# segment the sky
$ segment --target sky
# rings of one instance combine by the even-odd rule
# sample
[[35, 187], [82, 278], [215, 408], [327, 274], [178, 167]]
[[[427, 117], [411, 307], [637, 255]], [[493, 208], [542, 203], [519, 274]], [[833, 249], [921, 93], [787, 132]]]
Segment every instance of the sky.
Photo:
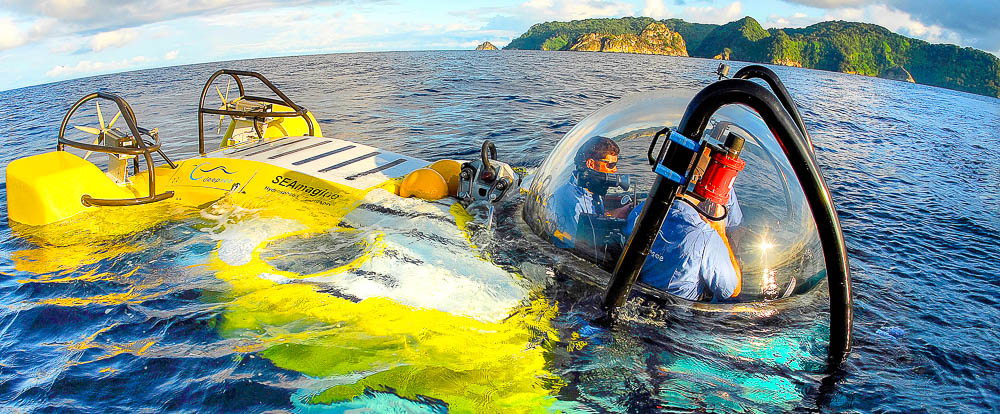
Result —
[[684, 0], [531, 0], [495, 1], [469, 0], [455, 2], [353, 0], [332, 1], [310, 0], [0, 0], [0, 91], [88, 76], [149, 68], [248, 58], [350, 52], [421, 50], [468, 50], [486, 40], [501, 48], [536, 23], [600, 17], [646, 16], [662, 19], [673, 17], [700, 23], [723, 24], [750, 15], [767, 28], [802, 27], [825, 20], [846, 20], [879, 24], [895, 32], [935, 43], [948, 43], [974, 47], [1000, 56], [1000, 3], [996, 0], [929, 1], [925, 0], [785, 0], [742, 1]]

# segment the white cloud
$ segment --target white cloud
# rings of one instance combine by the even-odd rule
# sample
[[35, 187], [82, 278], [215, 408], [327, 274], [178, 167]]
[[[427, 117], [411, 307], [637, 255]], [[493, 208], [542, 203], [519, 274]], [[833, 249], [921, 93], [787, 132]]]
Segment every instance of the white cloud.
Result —
[[690, 22], [704, 23], [723, 24], [728, 23], [743, 17], [742, 4], [738, 0], [725, 6], [717, 8], [712, 6], [698, 7], [686, 7], [684, 10], [684, 19]]
[[861, 5], [872, 2], [872, 0], [785, 0], [792, 3], [796, 3], [814, 7], [830, 9], [848, 7]]
[[173, 50], [168, 52], [164, 55], [163, 59], [168, 61], [177, 58], [179, 51], [177, 50]]
[[14, 20], [10, 18], [0, 18], [0, 50], [12, 49], [22, 45], [27, 42], [27, 37], [19, 28]]
[[837, 19], [870, 22], [885, 27], [891, 31], [922, 39], [932, 43], [952, 43], [959, 44], [962, 40], [958, 33], [933, 24], [929, 25], [917, 20], [911, 14], [879, 4], [857, 9], [851, 8], [831, 10], [822, 20]]
[[129, 44], [137, 38], [136, 30], [132, 29], [119, 29], [112, 31], [99, 33], [91, 38], [91, 47], [93, 52], [100, 52], [103, 50], [110, 48], [119, 47]]
[[824, 16], [823, 20], [835, 20], [833, 19], [852, 21], [862, 21], [865, 17], [866, 13], [864, 8], [843, 8], [831, 10]]
[[822, 20], [820, 17], [812, 17], [800, 12], [791, 14], [791, 16], [783, 16], [775, 14], [769, 15], [766, 20], [759, 22], [763, 27], [768, 29], [773, 28], [799, 28], [814, 24]]
[[59, 28], [58, 20], [51, 18], [42, 18], [34, 21], [30, 30], [29, 31], [29, 38], [33, 41], [42, 39], [54, 32]]
[[517, 11], [519, 15], [530, 17], [536, 21], [551, 20], [575, 20], [591, 18], [633, 16], [634, 12], [633, 5], [624, 2], [603, 0], [584, 0], [580, 1], [564, 0], [530, 0], [521, 4]]
[[848, 7], [828, 10], [821, 16], [811, 17], [802, 13], [795, 13], [789, 16], [783, 16], [775, 14], [770, 15], [766, 21], [761, 23], [763, 27], [770, 28], [803, 27], [823, 21], [836, 20], [841, 20], [863, 22], [875, 24], [882, 26], [893, 32], [899, 33], [906, 36], [918, 38], [933, 43], [950, 43], [961, 44], [963, 39], [958, 33], [938, 25], [923, 23], [908, 13], [882, 4], [856, 8]]
[[[0, 16], [9, 13], [21, 19], [33, 19], [36, 23], [24, 39], [19, 40], [19, 44], [31, 43], [51, 38], [55, 35], [85, 35], [96, 32], [113, 32], [123, 28], [140, 26], [195, 16], [214, 16], [239, 13], [245, 10], [268, 10], [297, 7], [301, 10], [311, 5], [337, 3], [344, 0], [67, 0], [0, 0]], [[13, 26], [0, 19], [0, 47], [12, 42]]]
[[444, 26], [445, 31], [467, 31], [478, 30], [482, 25], [476, 25], [465, 23], [452, 23]]
[[321, 18], [328, 15], [316, 15], [300, 9], [287, 8], [287, 9], [272, 10], [267, 12], [253, 11], [249, 11], [231, 14], [218, 14], [201, 17], [200, 20], [207, 24], [215, 26], [234, 27], [255, 27], [262, 25], [265, 27], [274, 27], [291, 28], [301, 24], [305, 24], [315, 18]]
[[[4, 0], [4, 6], [9, 10], [23, 14], [55, 18], [65, 23], [79, 23], [83, 28], [94, 29], [121, 26], [128, 23], [141, 24], [164, 21], [192, 15], [227, 13], [242, 10], [257, 10], [305, 5], [322, 2], [322, 0], [151, 0], [133, 1], [111, 0]], [[109, 12], [114, 18], [110, 20]]]
[[0, 16], [0, 50], [11, 49], [45, 39], [55, 32], [58, 32], [59, 27], [56, 20], [48, 18], [32, 19], [25, 20], [20, 18], [16, 19], [9, 17]]
[[641, 15], [659, 19], [664, 19], [672, 17], [672, 13], [667, 9], [662, 0], [645, 0]]
[[102, 62], [97, 62], [86, 60], [80, 61], [74, 66], [67, 66], [59, 65], [46, 72], [46, 76], [55, 78], [60, 77], [65, 77], [69, 75], [76, 75], [103, 72], [121, 71], [150, 61], [149, 59], [143, 56], [137, 56], [130, 59], [123, 59], [118, 61]]
[[54, 54], [65, 54], [77, 51], [81, 49], [82, 45], [86, 42], [85, 39], [64, 37], [57, 40], [54, 45], [49, 48], [49, 51]]
[[418, 25], [399, 22], [382, 22], [375, 24], [363, 13], [354, 13], [347, 15], [340, 13], [324, 15], [306, 15], [300, 10], [287, 9], [264, 12], [250, 12], [233, 15], [198, 18], [202, 25], [214, 27], [230, 32], [248, 27], [255, 27], [259, 33], [274, 33], [274, 36], [250, 37], [238, 37], [239, 43], [211, 44], [216, 53], [227, 56], [235, 49], [253, 56], [262, 53], [273, 53], [277, 50], [286, 53], [324, 52], [337, 51], [360, 51], [371, 50], [379, 46], [370, 40], [374, 37], [388, 35], [417, 30]]
[[257, 33], [274, 33], [270, 36], [240, 37], [238, 45], [232, 43], [213, 45], [210, 54], [226, 58], [238, 57], [231, 54], [234, 49], [248, 56], [279, 53], [288, 54], [391, 50], [438, 49], [471, 49], [486, 39], [499, 47], [521, 33], [523, 29], [516, 31], [485, 29], [486, 22], [454, 21], [435, 22], [396, 20], [384, 21], [380, 17], [358, 12], [350, 13], [339, 12], [317, 13], [295, 17], [299, 11], [289, 9], [264, 12], [249, 12], [236, 15], [197, 18], [200, 25], [228, 32], [250, 26], [256, 27]]

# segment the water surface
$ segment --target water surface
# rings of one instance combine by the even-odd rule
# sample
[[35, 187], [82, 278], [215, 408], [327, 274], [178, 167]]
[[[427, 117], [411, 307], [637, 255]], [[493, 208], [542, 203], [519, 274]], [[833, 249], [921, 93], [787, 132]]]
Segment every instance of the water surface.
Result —
[[[1000, 409], [1000, 264], [1000, 100], [926, 86], [830, 72], [778, 67], [777, 71], [800, 106], [837, 206], [847, 239], [855, 291], [855, 349], [839, 377], [822, 375], [827, 330], [826, 295], [821, 289], [771, 311], [735, 314], [657, 308], [633, 302], [627, 320], [610, 327], [595, 323], [598, 289], [577, 280], [572, 259], [537, 254], [538, 241], [517, 226], [515, 204], [502, 208], [498, 233], [472, 228], [471, 241], [492, 257], [488, 265], [467, 271], [493, 304], [469, 310], [461, 300], [428, 301], [420, 292], [386, 289], [392, 300], [360, 300], [356, 284], [316, 281], [328, 290], [292, 283], [267, 292], [281, 313], [240, 284], [245, 275], [227, 275], [212, 268], [213, 252], [226, 245], [228, 235], [265, 235], [302, 225], [222, 205], [211, 211], [174, 212], [178, 219], [124, 236], [84, 243], [82, 247], [41, 245], [3, 225], [0, 264], [0, 402], [7, 410], [160, 411], [344, 411], [364, 407], [402, 412], [563, 410], [589, 412], [691, 411], [995, 411]], [[481, 52], [368, 53], [262, 59], [155, 69], [89, 78], [0, 92], [9, 109], [0, 120], [0, 164], [53, 149], [64, 111], [78, 98], [93, 91], [115, 92], [131, 102], [141, 126], [159, 128], [167, 154], [180, 160], [197, 154], [196, 96], [210, 74], [221, 67], [259, 71], [320, 120], [324, 134], [427, 159], [474, 158], [483, 139], [494, 140], [503, 159], [531, 170], [564, 134], [589, 113], [625, 95], [655, 88], [681, 88], [694, 92], [710, 83], [715, 61], [659, 56], [558, 52]], [[385, 321], [379, 334], [323, 315], [266, 319], [242, 326], [237, 315], [298, 315], [330, 304], [306, 291], [343, 299], [339, 311]], [[471, 346], [457, 333], [481, 323], [518, 327], [489, 339], [496, 352], [516, 360], [479, 358], [462, 365], [451, 361]], [[312, 238], [274, 251], [276, 266], [296, 250], [316, 251], [298, 269], [336, 265], [345, 239]], [[425, 323], [450, 345], [400, 356], [413, 336], [408, 327]], [[406, 270], [379, 286], [407, 286], [442, 273]], [[392, 319], [413, 307], [443, 311], [420, 319]], [[419, 224], [377, 222], [391, 227], [422, 231]], [[413, 242], [403, 231], [394, 245], [401, 249]], [[352, 398], [336, 400], [345, 387], [356, 387]], [[372, 224], [361, 212], [344, 220]], [[514, 308], [513, 316], [493, 315], [491, 311]], [[450, 318], [450, 310], [473, 318]]]

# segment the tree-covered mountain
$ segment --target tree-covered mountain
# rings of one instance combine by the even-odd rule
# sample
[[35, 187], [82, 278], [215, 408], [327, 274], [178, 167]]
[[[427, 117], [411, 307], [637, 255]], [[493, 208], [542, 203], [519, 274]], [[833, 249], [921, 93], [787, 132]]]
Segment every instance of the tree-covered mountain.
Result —
[[[651, 23], [659, 22], [683, 38], [683, 42], [673, 42], [686, 44], [686, 52], [689, 56], [787, 65], [906, 80], [900, 73], [908, 73], [915, 82], [996, 97], [1000, 97], [1000, 59], [984, 51], [943, 44], [934, 44], [896, 34], [878, 25], [840, 21], [828, 21], [797, 29], [763, 29], [757, 21], [748, 17], [723, 25], [690, 23], [679, 19], [656, 20], [648, 17], [628, 17], [617, 19], [593, 19], [535, 24], [525, 33], [508, 44], [504, 49], [570, 50], [582, 40], [609, 35], [623, 37], [640, 36]], [[602, 49], [606, 51], [634, 51], [628, 50]]]
[[761, 27], [757, 21], [750, 17], [745, 18], [716, 27], [706, 36], [697, 49], [691, 51], [692, 56], [705, 57], [713, 57], [721, 55], [724, 59], [728, 49], [729, 59], [742, 60], [751, 60], [759, 54], [761, 48], [766, 42], [761, 41], [771, 36], [771, 33]]
[[687, 22], [681, 19], [672, 18], [660, 21], [671, 30], [680, 33], [690, 51], [696, 50], [702, 42], [718, 25], [711, 24], [693, 23]]

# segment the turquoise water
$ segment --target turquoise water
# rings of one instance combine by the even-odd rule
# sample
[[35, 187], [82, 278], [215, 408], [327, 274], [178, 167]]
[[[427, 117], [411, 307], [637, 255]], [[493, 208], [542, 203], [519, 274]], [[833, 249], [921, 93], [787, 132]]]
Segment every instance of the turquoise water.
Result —
[[[839, 375], [822, 375], [827, 317], [824, 286], [795, 301], [735, 314], [631, 302], [625, 320], [610, 327], [595, 323], [600, 290], [578, 279], [589, 270], [568, 257], [536, 253], [541, 246], [517, 224], [516, 201], [501, 208], [495, 233], [472, 225], [470, 240], [491, 260], [466, 274], [482, 283], [462, 292], [486, 304], [464, 320], [437, 314], [388, 323], [409, 307], [461, 312], [470, 301], [454, 296], [428, 301], [435, 291], [391, 287], [416, 286], [441, 272], [421, 273], [417, 267], [377, 275], [388, 301], [375, 304], [336, 280], [287, 285], [336, 298], [340, 310], [386, 318], [386, 326], [428, 325], [421, 329], [354, 330], [351, 321], [324, 315], [239, 325], [258, 300], [210, 267], [212, 252], [244, 239], [288, 230], [298, 225], [227, 205], [193, 213], [137, 233], [76, 248], [38, 244], [4, 226], [0, 264], [0, 403], [7, 411], [348, 411], [365, 408], [397, 412], [527, 411], [638, 412], [707, 410], [719, 412], [836, 411], [995, 411], [1000, 409], [1000, 278], [1000, 152], [1000, 100], [924, 86], [822, 71], [775, 67], [800, 106], [842, 220], [855, 278], [855, 350]], [[119, 93], [131, 103], [141, 126], [159, 128], [166, 152], [176, 160], [197, 154], [196, 96], [210, 73], [221, 67], [260, 71], [320, 120], [324, 134], [427, 159], [473, 158], [484, 138], [496, 142], [502, 159], [531, 170], [565, 133], [590, 112], [627, 94], [657, 88], [700, 89], [711, 82], [715, 61], [655, 56], [527, 51], [491, 53], [457, 52], [371, 53], [263, 59], [129, 72], [1, 92], [0, 99], [13, 109], [0, 118], [0, 163], [51, 150], [65, 110], [82, 95], [98, 90]], [[499, 340], [503, 363], [455, 364], [478, 344], [431, 327], [459, 328], [525, 316], [547, 323], [517, 325], [525, 331]], [[376, 224], [397, 231], [396, 252], [430, 239], [405, 218]], [[291, 247], [301, 247], [310, 266], [341, 251], [337, 241], [313, 237]], [[319, 303], [281, 291], [290, 311], [307, 313]], [[359, 386], [351, 398], [328, 402], [324, 392], [346, 384]], [[349, 223], [373, 223], [361, 213], [347, 218]], [[439, 252], [412, 251], [406, 257], [431, 257]], [[428, 347], [435, 338], [444, 338], [444, 347]], [[407, 379], [380, 373], [405, 372]]]

